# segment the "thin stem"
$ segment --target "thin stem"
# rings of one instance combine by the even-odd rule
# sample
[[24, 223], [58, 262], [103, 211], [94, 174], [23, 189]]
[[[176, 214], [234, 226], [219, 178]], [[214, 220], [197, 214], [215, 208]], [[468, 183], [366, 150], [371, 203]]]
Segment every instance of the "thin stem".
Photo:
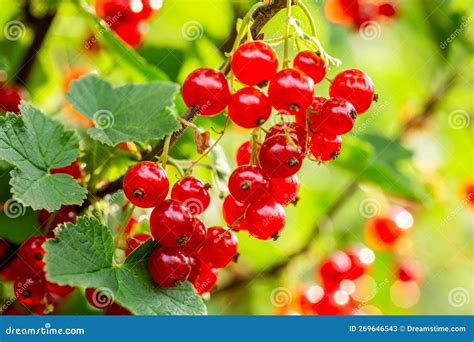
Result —
[[163, 150], [163, 152], [161, 156], [161, 160], [162, 166], [165, 170], [167, 165], [168, 155], [170, 146], [170, 142], [172, 134], [169, 134], [165, 139]]
[[257, 154], [258, 142], [259, 132], [259, 128], [255, 128], [252, 132], [251, 136], [252, 142], [252, 147], [250, 163], [251, 165], [255, 165], [255, 164], [257, 160]]
[[[244, 18], [236, 38], [233, 45], [232, 49], [230, 53], [231, 55], [238, 47], [242, 39], [247, 32], [248, 28], [250, 30], [249, 25], [252, 19], [255, 12], [259, 9], [264, 6], [264, 3], [260, 2], [259, 2], [254, 5], [251, 8], [247, 13]], [[251, 32], [250, 32], [250, 36], [252, 36]]]
[[185, 173], [182, 167], [179, 163], [179, 161], [173, 158], [168, 156], [167, 164], [171, 165], [176, 168], [176, 169], [179, 173], [182, 178], [185, 174]]
[[119, 227], [114, 238], [114, 249], [116, 249], [120, 243], [121, 240], [125, 234], [125, 229], [127, 226], [133, 214], [135, 208], [134, 204], [133, 206], [130, 202], [127, 202], [124, 209], [125, 213], [124, 219], [122, 223]]
[[310, 11], [306, 5], [304, 4], [302, 0], [299, 0], [297, 4], [302, 10], [307, 18], [310, 24], [311, 31], [313, 36], [316, 37], [317, 37], [317, 31], [315, 23], [312, 15]]
[[286, 21], [285, 32], [284, 49], [283, 68], [287, 68], [289, 64], [289, 48], [290, 30], [291, 10], [292, 4], [292, 0], [287, 0], [287, 6], [286, 4], [287, 12]]

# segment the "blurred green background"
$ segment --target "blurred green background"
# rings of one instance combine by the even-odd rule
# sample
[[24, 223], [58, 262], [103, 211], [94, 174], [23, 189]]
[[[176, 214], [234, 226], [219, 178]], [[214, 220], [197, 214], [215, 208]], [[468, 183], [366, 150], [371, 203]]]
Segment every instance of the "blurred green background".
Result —
[[[346, 69], [355, 68], [363, 70], [372, 77], [380, 100], [365, 114], [359, 117], [355, 131], [346, 139], [339, 161], [324, 166], [307, 161], [300, 175], [301, 187], [298, 205], [287, 207], [287, 225], [279, 241], [258, 241], [240, 233], [240, 262], [220, 272], [218, 289], [223, 288], [233, 279], [255, 272], [258, 276], [238, 288], [212, 293], [206, 302], [210, 314], [271, 314], [276, 312], [272, 302], [272, 291], [279, 287], [294, 289], [300, 284], [316, 282], [314, 270], [319, 261], [334, 250], [356, 242], [364, 243], [363, 228], [367, 219], [360, 207], [370, 199], [382, 214], [396, 204], [408, 208], [415, 219], [409, 239], [395, 252], [376, 252], [376, 261], [370, 273], [374, 280], [375, 289], [368, 302], [385, 314], [473, 314], [473, 211], [460, 194], [463, 183], [474, 176], [473, 130], [474, 94], [473, 52], [474, 19], [471, 1], [414, 0], [400, 2], [400, 14], [393, 20], [377, 24], [371, 34], [333, 24], [323, 16], [323, 1], [307, 1], [315, 17], [321, 41], [330, 54], [342, 60], [343, 66], [329, 70], [329, 78]], [[33, 1], [33, 10], [39, 16], [58, 10], [28, 79], [20, 81], [33, 103], [72, 127], [79, 127], [64, 111], [64, 76], [72, 69], [79, 67], [97, 71], [100, 75], [117, 84], [148, 81], [147, 77], [107, 44], [101, 36], [98, 41], [101, 48], [96, 52], [86, 51], [84, 41], [97, 30], [93, 21], [74, 2], [54, 0]], [[231, 46], [227, 40], [235, 30], [236, 19], [244, 15], [255, 1], [197, 0], [164, 0], [164, 6], [148, 25], [145, 42], [136, 50], [146, 61], [166, 74], [170, 80], [181, 83], [189, 72], [199, 66], [218, 67], [224, 60], [224, 54]], [[387, 139], [369, 160], [380, 167], [397, 153], [395, 146], [386, 143], [396, 138], [405, 123], [420, 113], [429, 118], [402, 136], [402, 144], [414, 154], [397, 164], [397, 172], [392, 176], [401, 182], [380, 187], [385, 174], [358, 182], [336, 213], [327, 217], [333, 203], [340, 203], [346, 188], [356, 180], [361, 151], [365, 151], [364, 134], [378, 133]], [[419, 285], [419, 299], [407, 306], [391, 298], [391, 287], [395, 280], [395, 260], [401, 256], [419, 260], [426, 273]], [[0, 31], [0, 66], [7, 81], [14, 77], [34, 36], [29, 27], [20, 40], [7, 40]], [[4, 216], [0, 217], [0, 232], [19, 243], [30, 232], [35, 220], [32, 212], [13, 225]], [[235, 165], [234, 158], [237, 147], [249, 137], [250, 132], [231, 126], [220, 144], [231, 167]], [[0, 0], [0, 27], [13, 20], [23, 20], [20, 1]], [[192, 135], [189, 131], [172, 150], [172, 157], [192, 159], [196, 157]], [[209, 226], [223, 224], [220, 212], [221, 201], [216, 193], [213, 206], [204, 214], [204, 222]], [[284, 15], [280, 13], [264, 29], [265, 39], [281, 35]], [[277, 263], [287, 261], [289, 255], [307, 244], [310, 249], [293, 259], [277, 273], [259, 275]], [[78, 293], [63, 307], [63, 313], [89, 312]], [[206, 128], [222, 129], [224, 115], [210, 119], [199, 118], [195, 123]], [[118, 159], [111, 166], [110, 178], [123, 174], [130, 162]], [[457, 305], [449, 298], [458, 287], [467, 298], [463, 305]], [[401, 197], [402, 185], [412, 192], [416, 200]], [[4, 178], [1, 189], [3, 200], [10, 195]], [[322, 96], [327, 96], [328, 82], [316, 88]], [[296, 8], [294, 14], [306, 29], [308, 24]], [[210, 180], [210, 173], [205, 169], [196, 174]], [[316, 238], [310, 234], [318, 224], [320, 228]]]

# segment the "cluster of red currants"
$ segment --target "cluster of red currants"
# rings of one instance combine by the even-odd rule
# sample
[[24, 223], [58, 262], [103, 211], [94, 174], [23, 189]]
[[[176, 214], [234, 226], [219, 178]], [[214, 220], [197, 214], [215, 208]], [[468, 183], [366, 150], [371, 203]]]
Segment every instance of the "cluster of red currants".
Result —
[[[195, 177], [187, 176], [175, 183], [171, 191], [171, 199], [166, 199], [170, 185], [165, 170], [154, 162], [140, 162], [129, 169], [124, 178], [124, 192], [131, 203], [142, 208], [153, 208], [150, 218], [150, 228], [151, 236], [160, 246], [150, 255], [149, 268], [152, 279], [161, 287], [174, 287], [188, 280], [193, 284], [198, 294], [208, 293], [217, 281], [216, 273], [218, 268], [224, 268], [237, 257], [237, 238], [230, 230], [222, 227], [211, 227], [207, 229], [202, 221], [196, 216], [204, 212], [210, 204], [209, 186]], [[142, 233], [140, 236], [136, 235], [129, 238], [128, 243], [127, 255], [140, 244], [149, 239], [150, 235]]]
[[362, 26], [366, 23], [372, 21], [378, 21], [384, 18], [391, 18], [397, 15], [397, 7], [393, 1], [381, 1], [377, 2], [364, 0], [326, 0], [324, 8], [325, 16], [331, 21], [343, 25], [350, 25], [357, 28]]
[[[250, 41], [240, 45], [232, 55], [230, 63], [232, 75], [245, 86], [231, 94], [228, 82], [223, 72], [214, 69], [200, 68], [188, 75], [182, 87], [182, 97], [187, 106], [202, 116], [216, 115], [227, 108], [229, 118], [237, 125], [244, 128], [258, 128], [270, 118], [273, 107], [281, 121], [267, 130], [263, 141], [258, 141], [258, 137], [240, 147], [238, 153], [238, 167], [229, 178], [229, 196], [225, 199], [223, 209], [225, 219], [231, 228], [238, 230], [246, 229], [253, 236], [260, 239], [276, 238], [285, 225], [285, 214], [283, 207], [296, 199], [298, 190], [298, 180], [295, 174], [299, 171], [306, 156], [311, 154], [318, 162], [326, 162], [337, 157], [342, 147], [341, 135], [346, 134], [353, 128], [357, 115], [366, 112], [375, 98], [373, 83], [369, 76], [358, 70], [346, 70], [337, 75], [331, 82], [328, 99], [314, 95], [314, 85], [326, 78], [326, 63], [319, 54], [311, 51], [301, 51], [295, 56], [292, 67], [278, 71], [278, 57], [273, 48], [263, 41]], [[263, 89], [268, 86], [267, 94]]]
[[143, 39], [143, 34], [141, 30], [141, 22], [148, 20], [162, 7], [163, 0], [95, 0], [95, 11], [98, 16], [105, 19], [106, 23], [124, 42], [133, 47], [139, 46]]
[[0, 112], [12, 112], [18, 114], [20, 113], [19, 109], [19, 105], [22, 98], [22, 94], [23, 90], [19, 87], [14, 85], [10, 85], [0, 84]]

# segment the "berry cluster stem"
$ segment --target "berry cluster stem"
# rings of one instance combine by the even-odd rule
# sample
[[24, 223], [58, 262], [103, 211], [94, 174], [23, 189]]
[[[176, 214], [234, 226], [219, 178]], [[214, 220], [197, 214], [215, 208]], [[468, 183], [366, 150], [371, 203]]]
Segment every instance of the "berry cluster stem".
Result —
[[284, 45], [284, 53], [283, 64], [283, 68], [287, 68], [289, 65], [290, 60], [289, 59], [289, 48], [290, 30], [291, 10], [292, 4], [292, 0], [287, 0], [286, 10], [287, 8], [286, 18], [285, 33], [284, 38], [285, 36]]

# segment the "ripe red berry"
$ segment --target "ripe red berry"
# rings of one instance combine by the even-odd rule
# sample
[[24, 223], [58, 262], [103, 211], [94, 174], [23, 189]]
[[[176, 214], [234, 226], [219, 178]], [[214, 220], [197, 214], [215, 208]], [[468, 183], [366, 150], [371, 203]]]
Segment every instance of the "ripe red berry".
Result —
[[132, 47], [137, 47], [142, 43], [143, 39], [143, 34], [140, 28], [140, 22], [134, 18], [130, 20], [124, 20], [118, 21], [114, 24], [110, 25], [110, 27], [117, 35], [121, 40], [127, 44]]
[[311, 51], [300, 51], [295, 57], [293, 63], [293, 67], [298, 70], [304, 73], [312, 79], [315, 84], [316, 84], [322, 81], [326, 75], [326, 66], [324, 60], [317, 54]]
[[146, 20], [153, 16], [162, 6], [163, 2], [159, 0], [134, 0], [132, 1], [131, 2], [131, 9], [135, 14], [137, 19], [142, 20]]
[[21, 101], [20, 88], [14, 86], [0, 85], [0, 112], [12, 112], [17, 114], [21, 113], [18, 107]]
[[228, 107], [228, 114], [232, 121], [237, 125], [244, 128], [255, 128], [265, 123], [270, 116], [271, 112], [271, 105], [267, 96], [261, 91], [256, 88], [251, 87], [247, 87], [239, 90], [231, 96]]
[[377, 5], [377, 9], [378, 15], [384, 16], [387, 17], [394, 17], [397, 13], [396, 7], [392, 3], [388, 2], [386, 3], [382, 3]]
[[[252, 151], [252, 144], [250, 141], [246, 141], [238, 148], [236, 156], [236, 162], [237, 166], [247, 165], [250, 164]], [[257, 154], [258, 152], [260, 148], [261, 147], [257, 146]]]
[[50, 172], [52, 174], [61, 174], [59, 173], [67, 174], [73, 177], [74, 179], [79, 180], [83, 177], [83, 173], [82, 169], [80, 165], [77, 161], [75, 161], [70, 164], [64, 167], [51, 169]]
[[278, 135], [284, 135], [291, 138], [294, 144], [298, 145], [300, 147], [304, 150], [306, 149], [306, 139], [307, 135], [306, 131], [303, 126], [298, 123], [294, 122], [283, 122], [275, 125], [270, 128], [267, 133], [265, 138], [268, 139], [271, 137]]
[[130, 237], [128, 237], [126, 243], [127, 243], [127, 247], [125, 251], [125, 256], [127, 256], [130, 254], [137, 248], [142, 244], [152, 237], [147, 233], [140, 233]]
[[105, 309], [105, 314], [108, 315], [115, 315], [113, 316], [122, 315], [131, 315], [131, 312], [127, 309], [115, 303], [112, 303], [111, 305], [106, 308]]
[[[59, 225], [68, 222], [76, 223], [77, 213], [76, 207], [72, 206], [62, 206], [57, 212], [53, 213], [48, 212], [48, 211], [43, 209], [39, 211], [38, 216], [38, 222], [41, 229], [45, 230], [46, 226], [49, 225], [49, 231], [47, 235], [49, 237], [54, 237], [53, 229]], [[54, 217], [51, 222], [50, 220], [53, 215]]]
[[415, 281], [419, 281], [422, 277], [423, 270], [420, 264], [417, 260], [404, 260], [399, 262], [397, 266], [396, 273], [399, 280], [404, 282]]
[[368, 269], [373, 262], [375, 258], [375, 256], [372, 250], [366, 247], [358, 246], [353, 246], [347, 250], [346, 253], [349, 258], [351, 262], [351, 265], [345, 276], [345, 278], [350, 280], [354, 280], [366, 273]]
[[169, 190], [169, 182], [165, 170], [160, 166], [153, 162], [146, 161], [138, 163], [128, 170], [124, 178], [124, 182], [123, 186], [125, 195], [132, 204], [142, 208], [149, 208], [154, 207], [165, 199]]
[[38, 276], [30, 276], [24, 275], [17, 278], [14, 283], [14, 291], [15, 295], [19, 302], [25, 305], [35, 305], [40, 304], [46, 295], [46, 291], [45, 282], [43, 278]]
[[104, 290], [100, 288], [97, 289], [93, 288], [87, 288], [85, 291], [86, 299], [90, 305], [98, 309], [105, 309], [113, 305], [113, 298], [111, 298], [109, 293], [104, 289]]
[[185, 207], [189, 210], [192, 215], [198, 215], [205, 211], [209, 205], [210, 201], [210, 197], [208, 189], [209, 185], [207, 185], [200, 180], [194, 177], [189, 176], [185, 177], [174, 184], [171, 193], [171, 198], [181, 203]]
[[232, 196], [239, 202], [246, 203], [257, 200], [263, 195], [267, 193], [268, 179], [259, 167], [251, 165], [238, 166], [229, 177], [228, 184], [229, 190]]
[[150, 230], [154, 240], [166, 247], [178, 247], [186, 244], [193, 234], [195, 222], [193, 217], [189, 210], [187, 209], [178, 202], [174, 200], [167, 200], [160, 203], [153, 211], [150, 217]]
[[43, 243], [46, 242], [46, 238], [42, 236], [32, 236], [23, 242], [18, 251], [18, 257], [24, 262], [34, 269], [40, 270], [44, 267], [45, 263], [43, 259], [46, 252], [43, 247]]
[[211, 116], [219, 113], [225, 109], [229, 102], [230, 96], [229, 86], [226, 78], [224, 74], [218, 70], [206, 68], [199, 68], [190, 73], [184, 82], [182, 88], [182, 96], [185, 103], [188, 107], [193, 108], [198, 111], [199, 115], [206, 116]]
[[373, 82], [369, 76], [360, 70], [352, 69], [341, 72], [335, 77], [329, 89], [329, 93], [331, 97], [339, 97], [350, 101], [359, 115], [367, 111], [369, 108], [374, 98], [374, 86]]
[[198, 218], [194, 218], [195, 223], [195, 227], [190, 239], [185, 245], [180, 247], [181, 250], [189, 255], [193, 255], [193, 254], [198, 252], [202, 247], [206, 239], [207, 233], [206, 227], [202, 221]]
[[66, 285], [61, 285], [47, 281], [46, 282], [46, 287], [47, 291], [58, 296], [63, 297], [67, 296], [69, 294], [76, 289], [73, 287]]
[[342, 98], [329, 98], [324, 104], [319, 115], [323, 126], [323, 131], [329, 133], [336, 135], [342, 135], [347, 133], [353, 128], [357, 115], [355, 110], [352, 104], [348, 101]]
[[274, 79], [270, 82], [268, 90], [268, 95], [271, 103], [274, 108], [281, 113], [294, 115], [299, 111], [306, 111], [311, 104], [312, 100], [314, 83], [311, 78], [296, 70], [292, 69], [284, 69], [277, 73]]
[[210, 267], [203, 263], [201, 263], [200, 272], [197, 278], [193, 283], [193, 285], [199, 296], [205, 293], [210, 292], [215, 285], [217, 281], [217, 269]]
[[340, 136], [331, 134], [323, 133], [313, 134], [310, 144], [310, 150], [314, 157], [320, 161], [325, 162], [331, 160], [336, 159], [339, 154], [342, 147], [342, 140]]
[[399, 227], [397, 225], [394, 220], [388, 217], [376, 217], [367, 222], [365, 230], [365, 236], [368, 244], [374, 248], [379, 249], [384, 249], [393, 247], [405, 231]]
[[234, 199], [231, 195], [227, 195], [223, 202], [222, 211], [224, 220], [228, 224], [231, 229], [238, 231], [247, 229], [246, 227], [244, 214], [246, 209], [248, 205], [242, 203]]
[[306, 111], [303, 112], [301, 111], [296, 114], [296, 121], [302, 128], [307, 128], [308, 134], [313, 135], [311, 134], [322, 132], [323, 128], [323, 123], [321, 119], [322, 117], [320, 114], [323, 105], [327, 99], [323, 97], [314, 96], [310, 108]]
[[298, 193], [299, 187], [299, 183], [297, 175], [293, 175], [285, 178], [270, 178], [269, 185], [269, 192], [273, 200], [280, 204], [284, 206], [288, 205], [296, 200]]
[[353, 306], [353, 302], [350, 297], [347, 293], [341, 290], [332, 291], [326, 292], [324, 296], [316, 303], [313, 306], [314, 313], [321, 315], [348, 315], [352, 314]]
[[347, 254], [341, 251], [337, 251], [331, 255], [328, 259], [322, 262], [320, 266], [318, 271], [325, 289], [332, 290], [338, 288], [341, 281], [345, 279], [345, 277], [351, 268], [351, 260]]
[[136, 218], [132, 216], [128, 222], [124, 230], [124, 233], [128, 235], [131, 233], [135, 226], [139, 223], [137, 219]]
[[149, 264], [149, 271], [151, 276], [155, 283], [162, 287], [171, 287], [178, 286], [186, 281], [191, 271], [188, 258], [184, 253], [176, 249], [165, 248], [161, 247], [154, 250], [150, 257]]
[[202, 264], [197, 256], [193, 254], [194, 255], [188, 255], [188, 259], [189, 265], [191, 269], [188, 279], [189, 282], [194, 283], [197, 279], [198, 278], [200, 273], [201, 265]]
[[202, 262], [213, 268], [224, 268], [236, 257], [238, 241], [237, 237], [230, 231], [221, 227], [212, 227], [207, 230], [207, 235], [206, 240], [198, 255]]
[[251, 42], [247, 42], [238, 47], [232, 56], [231, 63], [231, 69], [237, 79], [248, 86], [261, 85], [264, 83], [273, 79], [276, 73], [278, 66], [278, 61], [277, 54], [271, 46], [262, 41], [253, 41]]
[[261, 147], [259, 154], [259, 160], [261, 167], [265, 174], [272, 178], [284, 178], [289, 177], [298, 172], [302, 165], [304, 157], [304, 150], [300, 147], [288, 142], [287, 135], [277, 135], [265, 140]]
[[250, 204], [245, 213], [245, 219], [248, 231], [252, 236], [262, 240], [266, 240], [271, 238], [275, 239], [278, 238], [280, 231], [284, 228], [286, 221], [286, 217], [285, 212], [281, 204], [268, 197], [264, 197], [259, 201]]

